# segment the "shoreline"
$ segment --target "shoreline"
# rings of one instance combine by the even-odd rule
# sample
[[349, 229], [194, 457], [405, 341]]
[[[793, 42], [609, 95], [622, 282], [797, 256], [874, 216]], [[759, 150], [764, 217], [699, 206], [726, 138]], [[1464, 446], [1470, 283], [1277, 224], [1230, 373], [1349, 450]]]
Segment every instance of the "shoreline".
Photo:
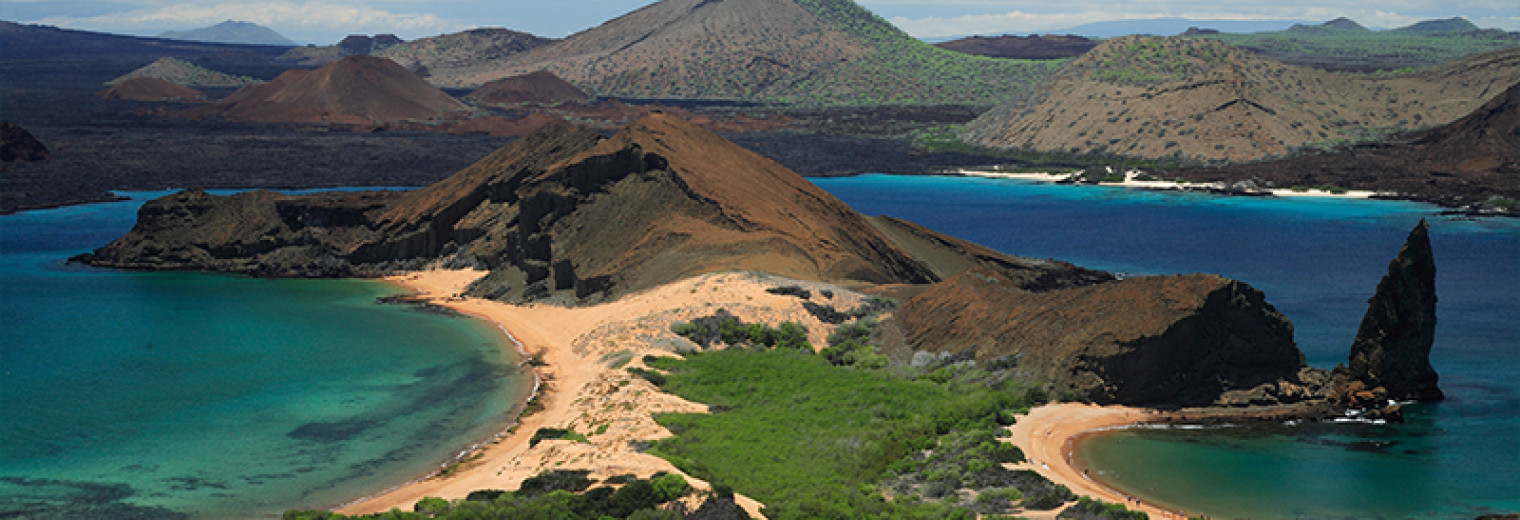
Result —
[[[1117, 182], [1078, 183], [1074, 178], [1078, 173], [1011, 172], [961, 169], [946, 171], [947, 175], [956, 176], [1019, 180], [1050, 183], [1087, 184], [1091, 185], [1163, 191], [1192, 191], [1242, 196], [1336, 198], [1341, 199], [1389, 199], [1406, 200], [1398, 193], [1363, 190], [1327, 191], [1313, 188], [1303, 189], [1284, 189], [1280, 188], [1258, 189], [1236, 189], [1219, 182], [1205, 183], [1187, 183], [1163, 180], [1140, 180], [1140, 172], [1133, 170], [1124, 172], [1124, 181]], [[1424, 202], [1417, 199], [1406, 199]]]
[[[630, 444], [661, 439], [673, 434], [652, 419], [656, 413], [707, 413], [707, 406], [663, 393], [656, 387], [622, 368], [643, 366], [642, 355], [671, 356], [673, 346], [685, 341], [669, 330], [672, 323], [694, 319], [721, 307], [759, 322], [815, 320], [794, 297], [765, 292], [778, 283], [816, 284], [753, 273], [732, 272], [696, 276], [597, 305], [570, 308], [544, 304], [513, 305], [503, 302], [460, 296], [469, 283], [484, 275], [484, 271], [434, 269], [408, 272], [381, 279], [415, 292], [407, 301], [441, 307], [497, 325], [509, 337], [508, 341], [536, 363], [537, 397], [528, 414], [519, 416], [503, 434], [463, 451], [431, 475], [406, 481], [380, 492], [344, 503], [333, 510], [350, 515], [381, 513], [397, 508], [408, 511], [423, 497], [462, 499], [473, 491], [485, 489], [516, 489], [523, 480], [549, 470], [586, 470], [594, 480], [628, 473], [644, 479], [660, 471], [681, 475], [697, 490], [710, 490], [710, 484], [683, 472], [666, 460], [636, 450]], [[535, 444], [530, 440], [540, 428], [570, 429], [582, 434], [588, 440], [545, 439]], [[761, 518], [762, 503], [738, 493], [735, 501], [752, 517]], [[852, 291], [836, 288], [835, 298], [842, 302], [866, 298]], [[813, 323], [811, 341], [824, 341], [826, 327]]]
[[[1073, 455], [1079, 444], [1098, 436], [1144, 424], [1167, 421], [1171, 415], [1153, 410], [1120, 406], [1103, 406], [1073, 403], [1056, 403], [1032, 408], [1028, 414], [1021, 416], [1010, 429], [1010, 435], [1002, 439], [1019, 447], [1024, 453], [1027, 461], [1009, 466], [1014, 469], [1031, 470], [1058, 484], [1064, 485], [1078, 495], [1101, 499], [1106, 502], [1121, 504], [1133, 511], [1143, 511], [1153, 519], [1188, 518], [1188, 514], [1178, 508], [1129, 496], [1103, 480], [1075, 461]], [[1027, 512], [1022, 515], [1032, 519], [1055, 518], [1065, 506], [1046, 512]]]

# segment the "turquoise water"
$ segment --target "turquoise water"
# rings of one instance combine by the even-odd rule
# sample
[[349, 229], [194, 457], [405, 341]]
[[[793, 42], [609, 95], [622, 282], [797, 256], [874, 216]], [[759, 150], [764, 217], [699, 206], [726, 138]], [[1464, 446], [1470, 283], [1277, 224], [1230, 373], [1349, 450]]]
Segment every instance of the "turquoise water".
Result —
[[93, 510], [101, 518], [269, 518], [290, 507], [330, 507], [428, 473], [460, 450], [499, 431], [530, 384], [511, 353], [502, 353], [502, 333], [479, 320], [422, 311], [411, 306], [377, 304], [375, 298], [403, 292], [384, 283], [348, 280], [262, 280], [202, 273], [140, 273], [66, 265], [62, 260], [117, 238], [132, 226], [136, 208], [151, 194], [134, 194], [135, 200], [0, 216], [0, 318], [6, 337], [0, 354], [0, 517], [72, 518]]
[[1444, 217], [1431, 205], [1391, 201], [1247, 198], [1030, 183], [990, 178], [871, 176], [813, 180], [863, 213], [892, 215], [1014, 254], [1062, 259], [1086, 266], [1134, 274], [1219, 273], [1251, 283], [1295, 323], [1297, 341], [1311, 364], [1325, 369], [1344, 361], [1369, 298], [1411, 228], [1422, 217], [1429, 218], [1438, 272], [1439, 322], [1432, 359], [1448, 399], [1438, 404], [1410, 406], [1407, 425], [1317, 425], [1278, 429], [1148, 430], [1110, 434], [1086, 443], [1078, 455], [1108, 481], [1132, 494], [1220, 518], [1469, 518], [1488, 511], [1520, 512], [1520, 350], [1520, 220]]

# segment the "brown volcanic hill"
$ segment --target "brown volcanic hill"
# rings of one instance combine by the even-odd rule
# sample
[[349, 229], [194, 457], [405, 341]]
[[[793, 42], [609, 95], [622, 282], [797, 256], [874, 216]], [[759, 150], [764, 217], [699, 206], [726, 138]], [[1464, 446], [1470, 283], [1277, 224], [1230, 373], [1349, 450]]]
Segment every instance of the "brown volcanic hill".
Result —
[[[82, 260], [118, 267], [205, 269], [284, 276], [369, 274], [397, 264], [445, 257], [453, 262], [488, 266], [492, 272], [471, 291], [497, 298], [534, 298], [565, 290], [580, 298], [612, 297], [707, 271], [757, 270], [798, 278], [854, 284], [931, 283], [949, 270], [928, 263], [962, 254], [948, 248], [935, 254], [912, 254], [843, 203], [782, 166], [673, 116], [657, 113], [641, 119], [609, 139], [587, 128], [563, 128], [536, 134], [508, 146], [437, 184], [408, 194], [333, 194], [303, 198], [256, 192], [218, 198], [201, 192], [183, 192], [145, 204], [132, 232]], [[1036, 262], [993, 253], [962, 262], [1006, 272], [1007, 278], [1060, 286], [1106, 280], [1108, 276], [1055, 262]], [[932, 237], [908, 248], [920, 252], [955, 240], [922, 230]]]
[[1250, 180], [1259, 184], [1268, 183], [1281, 187], [1332, 185], [1350, 189], [1390, 191], [1451, 205], [1462, 205], [1485, 202], [1494, 197], [1520, 201], [1520, 84], [1515, 84], [1470, 114], [1448, 125], [1394, 137], [1384, 142], [1352, 146], [1328, 152], [1282, 160], [1211, 168], [1191, 168], [1173, 172], [1179, 177], [1197, 181], [1231, 183]]
[[109, 85], [116, 85], [135, 78], [153, 78], [189, 87], [240, 87], [262, 83], [258, 79], [232, 75], [208, 69], [180, 59], [165, 57], [118, 77], [107, 83]]
[[462, 64], [427, 62], [431, 82], [446, 86], [478, 85], [497, 78], [545, 69], [575, 84], [591, 86], [597, 92], [629, 96], [661, 94], [696, 97], [705, 93], [681, 91], [687, 74], [713, 74], [732, 84], [726, 90], [757, 90], [797, 70], [814, 70], [824, 65], [863, 57], [869, 50], [837, 30], [827, 27], [816, 17], [789, 0], [714, 1], [708, 0], [663, 0], [647, 6], [560, 41], [501, 59]]
[[1286, 155], [1297, 147], [1337, 139], [1354, 139], [1370, 128], [1412, 127], [1448, 123], [1483, 105], [1520, 76], [1520, 48], [1472, 56], [1408, 75], [1392, 77], [1365, 77], [1332, 73], [1274, 62], [1216, 41], [1190, 38], [1127, 37], [1110, 40], [1065, 65], [1030, 98], [1006, 103], [968, 124], [967, 138], [988, 146], [1074, 153], [1106, 153], [1154, 158], [1175, 157], [1199, 160], [1247, 161]]
[[594, 95], [614, 97], [764, 100], [791, 103], [842, 104], [947, 104], [992, 105], [1037, 82], [1052, 70], [1046, 64], [972, 56], [939, 49], [913, 38], [851, 0], [661, 0], [563, 40], [498, 59], [446, 60], [417, 55], [431, 82], [446, 87], [472, 87], [500, 78], [547, 70]]
[[1294, 343], [1292, 324], [1265, 301], [1262, 293], [1243, 283], [1211, 275], [1141, 277], [1057, 291], [1026, 292], [997, 272], [970, 269], [903, 303], [891, 320], [902, 332], [910, 349], [937, 352], [972, 352], [979, 361], [1008, 356], [1016, 359], [1020, 375], [1043, 382], [1053, 395], [1108, 404], [1193, 406], [1215, 404], [1260, 404], [1294, 402], [1322, 395], [1323, 378], [1307, 372], [1308, 383], [1300, 381], [1305, 359]]
[[482, 103], [496, 105], [520, 105], [524, 104], [551, 105], [566, 103], [586, 103], [591, 98], [584, 92], [548, 71], [538, 71], [526, 75], [509, 77], [488, 82], [466, 96]]
[[46, 147], [29, 132], [22, 127], [7, 121], [0, 121], [0, 162], [21, 162], [45, 160], [51, 157]]
[[200, 100], [205, 100], [205, 94], [197, 90], [161, 79], [149, 77], [137, 77], [122, 82], [97, 92], [95, 96], [105, 99], [120, 99], [142, 101]]
[[267, 84], [245, 87], [212, 105], [188, 112], [193, 116], [212, 116], [254, 122], [364, 124], [411, 120], [441, 119], [468, 109], [463, 104], [422, 80], [390, 60], [367, 56], [352, 56], [316, 70], [297, 69], [288, 71]]
[[[375, 54], [390, 59], [424, 78], [429, 78], [433, 83], [448, 87], [464, 86], [448, 79], [454, 70], [475, 68], [557, 41], [522, 32], [499, 28], [480, 28], [462, 32], [421, 39], [389, 47]], [[480, 85], [481, 80], [471, 85]]]
[[961, 53], [1009, 59], [1035, 59], [1042, 60], [1071, 58], [1079, 56], [1097, 46], [1100, 42], [1076, 35], [1031, 35], [1027, 36], [1003, 35], [1001, 36], [973, 36], [933, 44], [937, 47]]

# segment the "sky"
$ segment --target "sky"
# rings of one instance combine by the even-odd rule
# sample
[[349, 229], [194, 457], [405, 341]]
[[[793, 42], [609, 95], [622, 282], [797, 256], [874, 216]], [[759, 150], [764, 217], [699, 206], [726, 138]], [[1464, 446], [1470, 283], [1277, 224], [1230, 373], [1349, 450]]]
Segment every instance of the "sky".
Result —
[[[205, 27], [227, 20], [248, 21], [269, 27], [299, 43], [332, 44], [349, 34], [391, 33], [408, 40], [479, 27], [501, 27], [557, 38], [594, 26], [654, 1], [638, 0], [199, 0], [0, 0], [0, 20], [106, 32], [150, 36], [167, 31]], [[1323, 21], [1345, 16], [1373, 28], [1392, 28], [1428, 19], [1463, 16], [1480, 26], [1520, 31], [1520, 0], [1154, 0], [856, 0], [917, 38], [937, 38], [975, 34], [1011, 34], [1048, 33], [1092, 22], [1173, 17], [1207, 20], [1275, 21]]]

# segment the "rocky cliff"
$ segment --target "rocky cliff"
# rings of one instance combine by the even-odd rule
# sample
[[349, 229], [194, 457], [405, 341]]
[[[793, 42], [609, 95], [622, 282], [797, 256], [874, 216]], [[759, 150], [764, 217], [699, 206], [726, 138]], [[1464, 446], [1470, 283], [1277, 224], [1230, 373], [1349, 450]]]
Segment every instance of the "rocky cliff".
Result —
[[1437, 401], [1445, 398], [1438, 386], [1438, 376], [1429, 360], [1437, 322], [1435, 280], [1436, 272], [1427, 222], [1421, 219], [1389, 266], [1388, 274], [1381, 279], [1352, 345], [1348, 366], [1337, 367], [1336, 374], [1342, 376], [1344, 389], [1369, 391], [1374, 395], [1393, 400]]
[[507, 299], [532, 299], [560, 293], [583, 300], [613, 297], [704, 272], [750, 270], [853, 285], [932, 283], [966, 265], [987, 265], [1006, 276], [1062, 286], [1089, 283], [1096, 275], [1067, 265], [947, 246], [958, 242], [926, 230], [918, 232], [927, 237], [903, 246], [840, 201], [784, 167], [677, 117], [655, 112], [608, 139], [586, 128], [562, 128], [533, 135], [506, 147], [441, 182], [409, 194], [338, 194], [293, 198], [263, 191], [220, 198], [192, 190], [153, 201], [144, 206], [130, 234], [80, 259], [98, 265], [145, 268], [205, 269], [277, 276], [340, 276], [367, 274], [438, 259], [490, 268], [491, 273], [471, 290], [476, 294]]
[[1276, 404], [1303, 401], [1321, 393], [1316, 377], [1299, 377], [1307, 366], [1293, 339], [1293, 324], [1266, 302], [1262, 293], [1244, 283], [1212, 275], [1143, 277], [1040, 293], [1027, 290], [998, 273], [972, 269], [939, 284], [903, 304], [893, 319], [911, 349], [935, 352], [972, 353], [980, 361], [1004, 357], [1016, 361], [1020, 374], [1042, 383], [1057, 397], [1111, 404], [1167, 406], [1198, 406], [1222, 404]]

